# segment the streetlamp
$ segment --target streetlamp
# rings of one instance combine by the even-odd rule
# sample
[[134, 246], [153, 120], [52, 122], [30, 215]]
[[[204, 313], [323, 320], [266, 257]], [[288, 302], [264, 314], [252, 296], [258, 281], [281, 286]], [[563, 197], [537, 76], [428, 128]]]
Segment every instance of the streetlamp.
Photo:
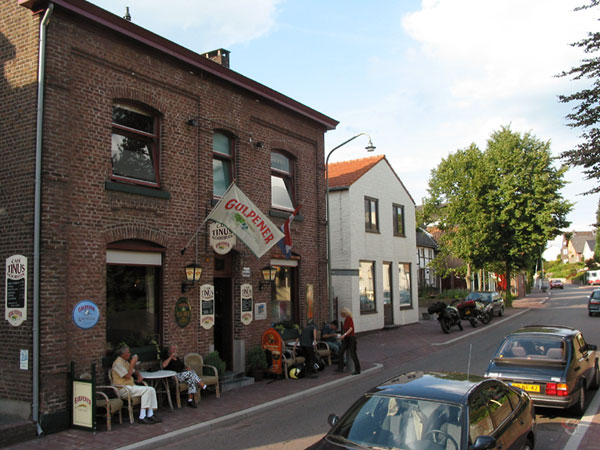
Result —
[[325, 164], [326, 174], [326, 220], [327, 242], [327, 264], [328, 286], [329, 314], [329, 321], [334, 319], [332, 287], [331, 248], [330, 225], [329, 191], [329, 186], [328, 163], [330, 157], [333, 152], [343, 146], [355, 139], [363, 135], [368, 136], [368, 145], [364, 148], [369, 152], [375, 151], [375, 147], [372, 143], [371, 138], [367, 133], [361, 132], [330, 150], [326, 158]]

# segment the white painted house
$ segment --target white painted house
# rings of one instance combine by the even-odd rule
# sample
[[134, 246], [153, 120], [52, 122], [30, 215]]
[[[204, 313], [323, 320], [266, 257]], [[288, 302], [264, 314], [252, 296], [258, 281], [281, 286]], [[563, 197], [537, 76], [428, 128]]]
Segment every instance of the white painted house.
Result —
[[352, 309], [356, 332], [381, 329], [387, 326], [410, 324], [418, 321], [417, 257], [416, 242], [415, 202], [383, 154], [368, 158], [328, 164], [329, 182], [329, 199], [333, 294], [338, 300], [338, 312], [343, 306]]

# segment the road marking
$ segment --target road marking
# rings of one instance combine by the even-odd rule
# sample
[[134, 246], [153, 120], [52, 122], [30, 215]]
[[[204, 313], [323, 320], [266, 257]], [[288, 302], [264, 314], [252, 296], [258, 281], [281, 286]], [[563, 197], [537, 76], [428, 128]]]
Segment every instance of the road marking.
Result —
[[592, 401], [588, 407], [584, 415], [581, 419], [575, 430], [567, 442], [563, 450], [577, 450], [586, 432], [590, 426], [595, 416], [600, 408], [600, 396], [597, 391]]
[[510, 320], [523, 314], [531, 310], [531, 308], [527, 308], [520, 312], [510, 316], [498, 321], [494, 321], [491, 323], [483, 326], [483, 327], [469, 333], [460, 336], [451, 340], [439, 343], [433, 343], [430, 345], [437, 346], [441, 346], [450, 344], [458, 341], [465, 338], [484, 331], [490, 328], [500, 324], [508, 320]]
[[[124, 450], [144, 448], [155, 448], [158, 444], [186, 434], [198, 431], [202, 429], [221, 422], [236, 418], [242, 418], [261, 410], [285, 402], [314, 393], [321, 391], [334, 385], [349, 383], [356, 380], [357, 376], [346, 376], [341, 378], [286, 396], [233, 413], [193, 425], [132, 444], [120, 448], [117, 450]], [[384, 366], [379, 363], [373, 363], [373, 366], [366, 370], [361, 371], [361, 375], [381, 370]]]

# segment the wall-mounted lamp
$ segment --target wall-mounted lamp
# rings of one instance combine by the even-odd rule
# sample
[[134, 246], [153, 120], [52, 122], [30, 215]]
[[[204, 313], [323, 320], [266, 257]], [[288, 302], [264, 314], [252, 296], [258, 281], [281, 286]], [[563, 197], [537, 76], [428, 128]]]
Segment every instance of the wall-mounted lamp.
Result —
[[196, 127], [199, 126], [199, 121], [196, 119], [190, 119], [186, 122], [188, 126], [192, 126]]
[[253, 145], [257, 148], [263, 148], [264, 146], [263, 142], [259, 141], [258, 141]]
[[202, 274], [202, 267], [194, 263], [186, 266], [185, 269], [186, 280], [182, 284], [182, 294], [188, 291], [192, 288], [195, 283], [199, 281]]
[[275, 267], [271, 266], [267, 266], [260, 270], [261, 271], [263, 278], [264, 281], [259, 282], [259, 290], [262, 290], [264, 286], [265, 287], [270, 287], [272, 283], [275, 279], [277, 273], [277, 269]]

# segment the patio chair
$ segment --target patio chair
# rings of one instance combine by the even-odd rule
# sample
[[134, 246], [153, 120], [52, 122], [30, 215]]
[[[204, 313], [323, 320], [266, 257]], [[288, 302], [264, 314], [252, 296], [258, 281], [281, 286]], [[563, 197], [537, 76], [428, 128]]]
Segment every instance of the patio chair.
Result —
[[[184, 362], [185, 366], [189, 367], [196, 372], [196, 373], [207, 386], [215, 386], [216, 393], [216, 397], [220, 399], [219, 376], [217, 368], [213, 366], [204, 364], [202, 355], [195, 353], [188, 353], [184, 358]], [[201, 396], [198, 390], [197, 395], [199, 401]]]
[[[136, 406], [141, 405], [141, 396], [132, 396], [128, 390], [124, 390], [123, 396], [122, 397], [119, 391], [120, 396], [123, 400], [127, 398], [127, 406], [129, 415], [130, 423], [133, 424], [134, 422], [133, 408]], [[112, 367], [108, 371], [108, 377], [111, 385], [118, 389], [124, 388], [125, 386], [113, 383], [112, 376]], [[147, 383], [143, 381], [142, 384], [147, 386]]]
[[332, 353], [328, 343], [321, 340], [321, 331], [317, 331], [317, 339], [316, 354], [323, 360], [327, 361], [327, 365], [332, 366], [332, 361], [331, 359]]
[[119, 423], [122, 424], [122, 409], [124, 405], [123, 401], [120, 397], [117, 388], [113, 386], [96, 386], [96, 403], [97, 413], [102, 411], [102, 415], [106, 418], [107, 431], [111, 431], [111, 423], [112, 415], [118, 412], [119, 418]]

